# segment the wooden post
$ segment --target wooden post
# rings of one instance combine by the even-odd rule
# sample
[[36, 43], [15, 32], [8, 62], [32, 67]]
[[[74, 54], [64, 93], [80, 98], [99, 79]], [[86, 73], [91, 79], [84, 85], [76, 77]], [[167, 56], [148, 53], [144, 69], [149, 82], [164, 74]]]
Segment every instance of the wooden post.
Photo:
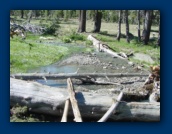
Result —
[[100, 45], [100, 41], [98, 44], [98, 51], [101, 52]]
[[75, 117], [74, 121], [78, 122], [82, 122], [81, 114], [80, 113], [76, 98], [75, 99], [75, 94], [72, 82], [70, 78], [68, 78], [67, 81], [69, 95], [72, 107], [74, 116]]
[[122, 98], [123, 96], [123, 92], [121, 92], [118, 97], [117, 100], [116, 104], [115, 101], [109, 109], [104, 115], [98, 122], [104, 122], [111, 116], [114, 111], [114, 109], [115, 111], [117, 107], [119, 103], [119, 102]]
[[61, 122], [67, 122], [67, 118], [69, 106], [69, 99], [67, 99], [65, 103], [64, 111], [63, 114]]

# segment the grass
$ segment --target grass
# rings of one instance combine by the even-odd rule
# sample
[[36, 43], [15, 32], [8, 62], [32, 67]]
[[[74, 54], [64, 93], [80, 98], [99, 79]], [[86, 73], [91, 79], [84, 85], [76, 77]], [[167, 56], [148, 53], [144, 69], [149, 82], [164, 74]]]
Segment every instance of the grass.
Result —
[[[28, 69], [40, 66], [43, 66], [51, 64], [57, 61], [64, 55], [68, 53], [68, 48], [60, 46], [47, 45], [36, 43], [29, 43], [33, 45], [31, 47], [29, 44], [27, 39], [25, 42], [19, 39], [19, 37], [15, 37], [15, 38], [10, 40], [10, 72], [13, 73], [26, 72]], [[32, 42], [30, 41], [39, 37], [33, 36], [32, 35], [32, 39], [29, 41]]]
[[[41, 44], [39, 38], [41, 36], [31, 34], [27, 34], [27, 37], [25, 41], [21, 40], [21, 38], [16, 36], [12, 39], [10, 39], [10, 73], [24, 73], [28, 71], [29, 69], [41, 66], [49, 65], [56, 62], [62, 58], [63, 57], [72, 53], [81, 52], [88, 52], [93, 51], [93, 48], [83, 48], [85, 49], [78, 47], [70, 47], [70, 48], [63, 46], [57, 46], [49, 44], [50, 45]], [[60, 38], [54, 37], [56, 39], [52, 41], [58, 42], [61, 41]], [[85, 39], [84, 39], [84, 43], [87, 44], [91, 43]], [[49, 37], [52, 37], [50, 36], [46, 35]], [[72, 46], [72, 44], [68, 44], [70, 45]], [[85, 42], [89, 42], [87, 43], [85, 43]]]

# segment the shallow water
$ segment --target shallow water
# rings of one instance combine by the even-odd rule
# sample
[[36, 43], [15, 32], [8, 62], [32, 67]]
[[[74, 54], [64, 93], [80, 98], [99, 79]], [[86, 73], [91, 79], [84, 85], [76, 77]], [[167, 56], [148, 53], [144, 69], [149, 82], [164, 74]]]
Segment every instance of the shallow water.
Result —
[[[128, 61], [117, 58], [113, 58], [111, 55], [104, 53], [95, 51], [93, 54], [96, 57], [103, 63], [105, 63], [105, 65], [96, 65], [98, 64], [90, 65], [71, 64], [60, 64], [61, 62], [70, 57], [77, 54], [83, 54], [87, 56], [87, 55], [91, 53], [83, 53], [82, 50], [83, 50], [87, 47], [86, 46], [66, 44], [60, 43], [56, 43], [58, 44], [53, 43], [52, 45], [62, 45], [69, 48], [69, 49], [74, 47], [80, 51], [75, 51], [75, 54], [72, 54], [67, 56], [56, 63], [49, 65], [41, 67], [35, 68], [28, 70], [28, 73], [36, 73], [34, 72], [41, 73], [75, 73], [77, 70], [77, 73], [136, 73], [136, 72], [128, 63]], [[47, 83], [46, 81], [42, 79], [43, 80], [37, 80], [37, 82], [38, 82], [45, 85], [56, 87], [67, 87], [66, 80], [47, 80]], [[96, 89], [101, 89], [112, 88], [115, 86], [111, 85], [76, 85], [75, 83], [75, 87], [78, 89], [82, 89], [86, 88], [91, 90]], [[111, 67], [106, 65], [110, 63]], [[103, 68], [106, 66], [107, 68]]]

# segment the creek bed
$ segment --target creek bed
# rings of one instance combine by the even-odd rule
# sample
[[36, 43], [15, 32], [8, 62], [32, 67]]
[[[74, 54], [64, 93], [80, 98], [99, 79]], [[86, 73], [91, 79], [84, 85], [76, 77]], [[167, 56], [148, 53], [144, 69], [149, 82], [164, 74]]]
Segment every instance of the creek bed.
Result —
[[[78, 75], [80, 73], [137, 73], [148, 74], [148, 71], [142, 70], [135, 70], [130, 64], [129, 65], [127, 60], [124, 60], [119, 58], [113, 57], [110, 55], [103, 52], [96, 52], [98, 51], [90, 52], [84, 52], [85, 47], [87, 46], [79, 45], [68, 44], [58, 43], [50, 43], [53, 45], [57, 45], [64, 46], [70, 49], [74, 50], [74, 51], [71, 55], [66, 56], [59, 61], [53, 64], [28, 70], [28, 73], [36, 73], [34, 72], [43, 73], [74, 73], [77, 71]], [[79, 82], [79, 84], [78, 85], [76, 81], [74, 84], [75, 90], [80, 91], [92, 92], [96, 92], [104, 94], [108, 94], [112, 93], [110, 89], [123, 90], [127, 90], [134, 91], [134, 90], [142, 87], [144, 82], [146, 79], [146, 77], [122, 77], [120, 78], [111, 78], [113, 79], [105, 78], [98, 78], [98, 80], [103, 81], [107, 81], [118, 82], [136, 81], [132, 84], [118, 85], [99, 85], [83, 84]], [[66, 80], [48, 80], [46, 81], [42, 79], [36, 80], [36, 81], [42, 84], [54, 87], [67, 87], [67, 85]], [[75, 47], [76, 49], [73, 48]], [[78, 50], [80, 51], [75, 51]]]

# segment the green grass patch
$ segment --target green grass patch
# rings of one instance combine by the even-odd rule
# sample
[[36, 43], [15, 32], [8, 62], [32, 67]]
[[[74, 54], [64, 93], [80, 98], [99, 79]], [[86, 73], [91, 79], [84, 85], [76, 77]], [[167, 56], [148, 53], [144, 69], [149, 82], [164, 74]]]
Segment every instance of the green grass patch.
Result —
[[67, 35], [62, 36], [62, 41], [66, 43], [69, 43], [79, 41], [84, 41], [82, 42], [86, 41], [86, 36], [84, 34], [78, 33], [74, 30], [72, 28], [71, 31], [71, 32], [65, 34]]
[[26, 72], [28, 69], [36, 67], [48, 65], [53, 63], [57, 61], [62, 57], [68, 53], [68, 48], [60, 46], [47, 45], [34, 43], [30, 43], [32, 46], [29, 45], [29, 43], [27, 43], [17, 39], [16, 37], [13, 41], [13, 38], [10, 42], [10, 71], [11, 73]]
[[[41, 44], [39, 41], [39, 37], [41, 36], [30, 34], [32, 33], [28, 33], [27, 36], [26, 40], [23, 41], [20, 37], [15, 36], [14, 38], [10, 40], [10, 73], [24, 73], [28, 71], [29, 69], [41, 66], [49, 65], [58, 61], [63, 57], [73, 53], [82, 52], [92, 52], [93, 50], [93, 48], [81, 47], [74, 47], [73, 44], [68, 44], [69, 46], [70, 47], [64, 46], [57, 46], [49, 44]], [[53, 40], [55, 41], [59, 40], [57, 39]], [[71, 42], [67, 42], [65, 43], [70, 43]], [[84, 43], [86, 42], [85, 40]]]

